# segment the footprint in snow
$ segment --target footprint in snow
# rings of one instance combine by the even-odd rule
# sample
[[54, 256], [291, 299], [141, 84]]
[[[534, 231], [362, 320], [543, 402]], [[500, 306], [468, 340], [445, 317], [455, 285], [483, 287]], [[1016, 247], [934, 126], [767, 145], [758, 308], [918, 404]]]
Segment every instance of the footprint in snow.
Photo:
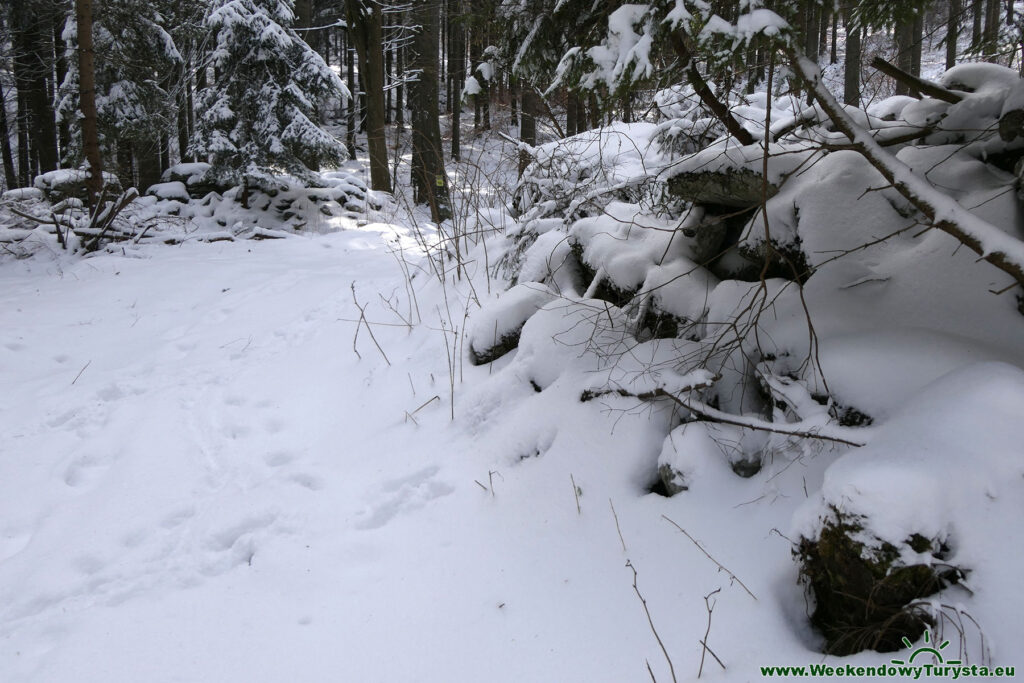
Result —
[[94, 455], [84, 455], [77, 457], [65, 470], [63, 479], [66, 485], [73, 488], [85, 488], [95, 484], [99, 479], [110, 467], [110, 461]]
[[431, 501], [451, 494], [454, 490], [453, 486], [433, 478], [439, 470], [435, 465], [406, 476], [385, 482], [381, 488], [384, 495], [384, 500], [372, 506], [361, 514], [354, 525], [357, 529], [366, 530], [381, 528], [401, 513], [413, 511], [422, 508]]

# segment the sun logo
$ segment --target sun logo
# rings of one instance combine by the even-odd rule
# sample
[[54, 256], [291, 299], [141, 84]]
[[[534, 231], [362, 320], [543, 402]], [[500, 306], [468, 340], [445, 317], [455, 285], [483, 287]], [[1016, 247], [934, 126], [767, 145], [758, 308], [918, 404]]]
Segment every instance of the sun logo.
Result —
[[[901, 665], [908, 664], [912, 664], [917, 656], [923, 654], [930, 654], [938, 660], [938, 663], [943, 663], [951, 665], [957, 665], [961, 664], [961, 660], [951, 660], [946, 663], [940, 651], [949, 646], [950, 642], [946, 640], [939, 645], [938, 649], [931, 647], [931, 635], [929, 630], [925, 630], [924, 635], [925, 645], [919, 647], [912, 652], [908, 661], [893, 659], [890, 663]], [[902, 639], [902, 641], [908, 649], [913, 647], [913, 643], [905, 635]]]

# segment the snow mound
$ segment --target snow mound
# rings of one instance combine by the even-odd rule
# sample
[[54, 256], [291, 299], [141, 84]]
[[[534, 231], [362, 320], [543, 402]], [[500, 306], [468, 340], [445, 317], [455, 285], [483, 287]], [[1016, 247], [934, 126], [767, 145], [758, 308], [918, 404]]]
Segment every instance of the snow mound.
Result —
[[471, 362], [475, 365], [491, 362], [508, 352], [518, 344], [520, 333], [525, 323], [536, 311], [555, 298], [555, 294], [542, 283], [524, 283], [513, 287], [485, 306], [472, 317], [472, 324], [469, 331], [469, 350]]

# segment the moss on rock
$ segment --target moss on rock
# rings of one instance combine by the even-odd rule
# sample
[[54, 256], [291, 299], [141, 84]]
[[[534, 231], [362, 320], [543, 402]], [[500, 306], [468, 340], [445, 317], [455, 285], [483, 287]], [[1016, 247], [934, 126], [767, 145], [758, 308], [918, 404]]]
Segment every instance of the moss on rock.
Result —
[[[888, 653], [902, 649], [904, 636], [914, 642], [933, 623], [930, 614], [919, 605], [918, 601], [959, 580], [963, 572], [941, 562], [908, 565], [902, 562], [900, 549], [890, 543], [879, 541], [874, 544], [861, 519], [833, 510], [835, 516], [824, 525], [816, 539], [802, 539], [795, 551], [801, 566], [801, 578], [809, 587], [816, 599], [811, 621], [826, 639], [825, 653], [836, 655], [849, 655], [867, 649]], [[908, 548], [919, 554], [926, 553], [941, 561], [949, 550], [939, 542], [915, 534], [905, 542]]]

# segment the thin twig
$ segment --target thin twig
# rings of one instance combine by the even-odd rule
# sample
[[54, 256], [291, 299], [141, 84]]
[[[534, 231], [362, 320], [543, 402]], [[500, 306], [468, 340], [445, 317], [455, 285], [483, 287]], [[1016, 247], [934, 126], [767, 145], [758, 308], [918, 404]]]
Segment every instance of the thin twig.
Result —
[[719, 570], [724, 572], [729, 576], [730, 581], [734, 581], [740, 585], [753, 599], [757, 600], [757, 598], [743, 582], [734, 574], [707, 552], [702, 545], [677, 523], [663, 514], [662, 518], [669, 522], [681, 532], [707, 557], [717, 566]]
[[91, 358], [83, 367], [76, 376], [70, 385], [74, 385], [84, 372], [91, 363]]
[[613, 516], [615, 521], [616, 527], [622, 546], [624, 552], [628, 551], [627, 550], [619, 522], [619, 520], [616, 512], [611, 498], [609, 498], [609, 502]]
[[637, 581], [638, 577], [637, 570], [628, 559], [625, 566], [632, 570], [634, 576], [633, 581], [633, 587], [636, 594], [640, 600], [642, 605], [651, 629], [668, 663], [673, 683], [677, 683], [677, 679], [674, 670], [674, 666], [665, 646], [656, 629], [645, 599], [639, 590]]
[[365, 316], [365, 311], [364, 307], [360, 305], [356, 297], [355, 286], [354, 280], [351, 284], [352, 299], [355, 305], [360, 312], [359, 322], [357, 324], [356, 334], [353, 340], [353, 349], [356, 353], [357, 357], [362, 358], [356, 349], [356, 338], [358, 335], [359, 327], [364, 324], [374, 344], [386, 362], [388, 366], [391, 366], [389, 359], [379, 343], [376, 339], [371, 327]]
[[409, 414], [411, 416], [416, 414], [422, 409], [431, 403], [436, 400], [439, 401], [440, 399], [439, 395], [435, 395], [429, 399]]
[[[704, 597], [707, 613], [707, 626], [704, 638], [698, 642], [702, 645], [702, 654], [697, 678], [701, 678], [706, 653], [711, 651], [706, 643], [710, 632], [712, 615], [715, 603], [710, 602], [710, 598], [720, 592], [722, 588], [718, 588]], [[723, 669], [725, 669], [724, 665], [718, 657], [713, 652], [711, 653]]]
[[581, 508], [580, 504], [579, 495], [580, 489], [576, 484], [572, 473], [570, 473], [570, 478], [572, 483], [576, 504], [578, 515], [581, 515]]

